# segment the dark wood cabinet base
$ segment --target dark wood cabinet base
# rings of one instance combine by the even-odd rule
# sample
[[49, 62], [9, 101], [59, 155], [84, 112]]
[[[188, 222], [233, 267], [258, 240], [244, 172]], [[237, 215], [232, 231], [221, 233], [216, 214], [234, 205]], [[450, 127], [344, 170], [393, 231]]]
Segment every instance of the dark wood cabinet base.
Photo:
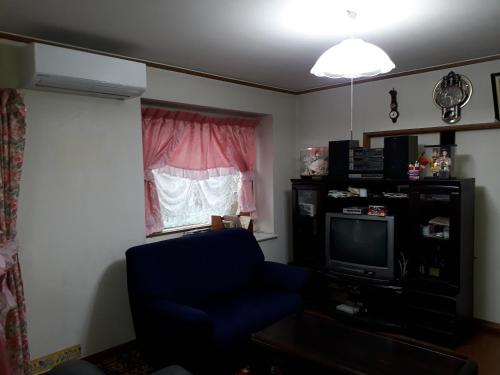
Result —
[[[292, 180], [293, 246], [293, 263], [311, 268], [324, 279], [309, 290], [308, 300], [313, 306], [355, 322], [402, 329], [403, 333], [453, 347], [460, 343], [471, 327], [473, 306], [474, 203], [475, 189], [475, 179], [425, 179], [417, 181], [382, 179], [360, 179], [336, 180], [325, 178], [318, 180]], [[366, 235], [366, 226], [358, 225], [356, 230], [336, 231], [335, 226], [324, 219], [339, 213], [357, 208], [366, 208], [371, 205], [384, 207], [384, 212], [394, 220], [394, 233], [387, 236], [387, 242], [392, 241], [395, 246], [386, 246], [386, 259], [392, 273], [382, 280], [371, 277], [367, 270], [373, 270], [367, 245], [363, 249], [363, 257], [358, 256], [359, 249], [353, 245], [351, 250], [346, 244], [358, 243], [357, 239]], [[351, 314], [337, 311], [340, 304], [355, 307], [357, 313]], [[332, 244], [336, 234], [343, 239], [342, 246]], [[352, 196], [350, 192], [364, 190], [363, 196]], [[355, 220], [356, 215], [348, 214], [349, 220]], [[359, 257], [346, 257], [351, 252]], [[359, 221], [366, 220], [361, 214]]]

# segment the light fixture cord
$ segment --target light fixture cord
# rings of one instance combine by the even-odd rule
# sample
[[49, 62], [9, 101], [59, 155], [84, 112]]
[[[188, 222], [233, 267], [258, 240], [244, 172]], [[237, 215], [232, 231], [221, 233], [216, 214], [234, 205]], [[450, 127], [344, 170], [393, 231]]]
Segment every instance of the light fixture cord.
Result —
[[[351, 77], [350, 80], [350, 139], [352, 142], [353, 138], [353, 77]], [[347, 10], [347, 15], [350, 20], [351, 20], [350, 27], [350, 38], [353, 38], [353, 35], [354, 23], [357, 17], [357, 13], [355, 11], [351, 10]]]
[[350, 139], [352, 142], [353, 138], [353, 79], [351, 76], [350, 89]]
[[347, 16], [350, 21], [349, 24], [349, 30], [350, 38], [353, 38], [353, 34], [355, 25], [356, 17], [357, 19], [357, 14], [355, 11], [351, 10], [347, 10]]

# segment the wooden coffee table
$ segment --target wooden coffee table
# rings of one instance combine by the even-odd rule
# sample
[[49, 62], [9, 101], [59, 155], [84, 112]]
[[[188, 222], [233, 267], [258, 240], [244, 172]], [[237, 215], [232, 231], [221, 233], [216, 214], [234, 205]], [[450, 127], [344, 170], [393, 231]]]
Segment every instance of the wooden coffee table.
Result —
[[252, 336], [252, 342], [262, 349], [270, 350], [274, 353], [285, 357], [292, 362], [296, 360], [304, 363], [308, 363], [329, 373], [341, 374], [372, 375], [449, 375], [453, 374], [466, 375], [472, 375], [477, 374], [477, 366], [475, 362], [451, 351], [445, 352], [421, 345], [354, 328], [332, 319], [309, 313], [288, 317], [257, 333]]

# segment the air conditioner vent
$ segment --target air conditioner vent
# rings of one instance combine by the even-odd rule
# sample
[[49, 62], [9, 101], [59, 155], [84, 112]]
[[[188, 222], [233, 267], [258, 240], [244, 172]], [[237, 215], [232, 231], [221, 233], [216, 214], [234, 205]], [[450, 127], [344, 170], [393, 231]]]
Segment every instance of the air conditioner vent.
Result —
[[24, 58], [23, 81], [23, 87], [32, 89], [71, 92], [86, 95], [124, 99], [141, 96], [144, 92], [146, 87], [146, 69], [144, 64], [116, 58], [36, 43], [32, 43], [26, 47]]

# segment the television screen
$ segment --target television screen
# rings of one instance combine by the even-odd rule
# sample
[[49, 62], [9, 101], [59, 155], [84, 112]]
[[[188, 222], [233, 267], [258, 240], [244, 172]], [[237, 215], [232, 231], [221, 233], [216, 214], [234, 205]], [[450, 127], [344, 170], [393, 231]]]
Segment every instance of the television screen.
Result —
[[375, 267], [387, 267], [388, 261], [388, 227], [386, 221], [368, 220], [361, 218], [343, 218], [333, 217], [330, 221], [330, 259], [337, 261], [344, 262]]

